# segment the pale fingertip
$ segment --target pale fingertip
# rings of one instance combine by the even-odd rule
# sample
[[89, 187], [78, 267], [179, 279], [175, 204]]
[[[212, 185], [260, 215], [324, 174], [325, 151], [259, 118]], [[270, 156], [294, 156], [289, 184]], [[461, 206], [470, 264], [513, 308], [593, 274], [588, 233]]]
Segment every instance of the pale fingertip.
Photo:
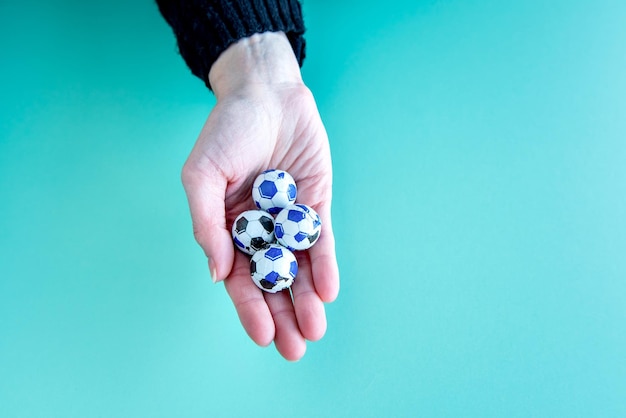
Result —
[[330, 263], [319, 265], [313, 265], [313, 270], [315, 291], [316, 291], [320, 298], [325, 303], [329, 303], [334, 302], [337, 298], [339, 293], [340, 287], [339, 273], [335, 263], [328, 262]]
[[303, 356], [306, 350], [306, 341], [299, 327], [290, 292], [286, 290], [273, 294], [264, 294], [266, 301], [273, 318], [275, 333], [274, 344], [279, 353], [286, 359], [290, 361], [297, 361]]
[[319, 312], [316, 317], [316, 320], [308, 326], [306, 335], [305, 336], [308, 340], [313, 341], [317, 341], [323, 338], [326, 333], [327, 329], [327, 321], [326, 314], [323, 304], [319, 308]]
[[290, 362], [297, 362], [301, 360], [304, 356], [306, 352], [306, 342], [304, 339], [295, 344], [292, 342], [288, 349], [283, 348], [275, 341], [276, 348], [283, 358]]
[[306, 345], [306, 340], [313, 342], [321, 340], [327, 332], [327, 320], [324, 307], [323, 302], [319, 295], [313, 291], [298, 294], [298, 300], [296, 308], [296, 314], [299, 326]]
[[325, 335], [327, 327], [327, 321], [324, 306], [319, 296], [315, 291], [301, 293], [295, 293], [295, 311], [299, 327], [305, 339], [311, 341], [318, 341]]
[[324, 286], [319, 286], [323, 289], [318, 290], [321, 300], [325, 303], [331, 303], [335, 301], [338, 297], [340, 288], [338, 280], [336, 282], [331, 284], [327, 284]]
[[215, 263], [211, 257], [209, 255], [208, 260], [208, 265], [211, 278], [211, 279], [214, 284], [218, 282], [217, 275], [217, 269], [215, 265]]
[[309, 326], [305, 336], [306, 339], [313, 342], [321, 340], [324, 336], [326, 332], [327, 328], [327, 323], [324, 315], [324, 320], [320, 321], [316, 324]]
[[268, 347], [273, 341], [273, 337], [268, 334], [261, 336], [252, 336], [248, 334], [250, 337], [255, 343], [256, 344], [261, 347]]
[[299, 362], [304, 356], [306, 352], [306, 344], [303, 344], [303, 349], [298, 353], [292, 357], [290, 358], [285, 358], [289, 361], [292, 362]]
[[326, 332], [327, 322], [323, 300], [315, 287], [312, 275], [310, 258], [304, 255], [300, 257], [301, 266], [298, 273], [299, 276], [292, 286], [293, 303], [298, 325], [302, 335], [307, 340], [312, 341], [316, 341], [322, 338]]
[[246, 261], [243, 255], [237, 259], [238, 264], [235, 268], [236, 274], [230, 276], [223, 280], [226, 290], [233, 302], [240, 321], [247, 334], [253, 341], [256, 344], [263, 347], [270, 345], [275, 338], [275, 325], [270, 311], [260, 289], [257, 288], [250, 278]]
[[326, 223], [326, 228], [315, 245], [310, 249], [311, 266], [315, 290], [324, 303], [328, 303], [332, 302], [338, 297], [339, 289], [339, 270], [336, 257], [334, 235], [330, 223], [330, 217], [327, 212], [325, 215]]
[[269, 327], [266, 322], [255, 320], [246, 320], [246, 317], [250, 319], [249, 313], [245, 313], [242, 317], [240, 313], [240, 320], [246, 332], [255, 344], [262, 347], [268, 347], [275, 339], [275, 327], [272, 321]]

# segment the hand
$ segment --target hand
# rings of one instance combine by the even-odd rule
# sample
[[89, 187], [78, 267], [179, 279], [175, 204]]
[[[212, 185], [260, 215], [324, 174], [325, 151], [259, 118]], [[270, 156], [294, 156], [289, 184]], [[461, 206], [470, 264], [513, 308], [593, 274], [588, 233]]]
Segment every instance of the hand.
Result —
[[[285, 34], [267, 32], [241, 40], [224, 51], [212, 67], [209, 76], [217, 101], [183, 169], [182, 178], [190, 207], [195, 237], [208, 258], [213, 281], [223, 280], [244, 328], [253, 341], [264, 347], [273, 341], [281, 356], [293, 361], [300, 359], [306, 351], [306, 340], [315, 341], [321, 338], [327, 330], [324, 303], [333, 301], [339, 292], [339, 278], [331, 220], [332, 170], [328, 139], [312, 95], [302, 81], [299, 67]], [[252, 183], [258, 174], [271, 167], [288, 171], [295, 178], [298, 188], [297, 201], [313, 207], [322, 218], [322, 233], [315, 246], [304, 252], [296, 252], [300, 270], [290, 291], [271, 294], [262, 291], [251, 281], [248, 256], [234, 249], [230, 229], [236, 216], [245, 210], [254, 208], [251, 196]]]

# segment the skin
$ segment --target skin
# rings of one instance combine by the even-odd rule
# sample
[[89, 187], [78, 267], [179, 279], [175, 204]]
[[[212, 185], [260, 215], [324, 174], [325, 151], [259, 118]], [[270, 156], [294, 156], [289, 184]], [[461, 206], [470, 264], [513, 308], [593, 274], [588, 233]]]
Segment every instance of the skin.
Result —
[[[259, 345], [266, 346], [272, 343], [284, 358], [291, 361], [299, 360], [306, 352], [306, 341], [316, 341], [323, 337], [327, 327], [324, 304], [336, 299], [339, 289], [339, 278], [331, 220], [332, 170], [328, 138], [311, 92], [303, 83], [298, 63], [285, 34], [267, 32], [242, 39], [223, 52], [211, 68], [209, 79], [217, 100], [182, 170], [182, 179], [189, 203], [195, 238], [207, 256], [212, 279], [216, 282], [222, 281], [238, 313], [241, 323], [252, 340]], [[271, 294], [261, 291], [250, 279], [249, 256], [234, 249], [230, 229], [235, 217], [245, 210], [252, 209], [251, 187], [256, 175], [268, 168], [278, 168], [291, 173], [298, 185], [298, 201], [313, 207], [322, 219], [322, 233], [316, 245], [307, 251], [296, 253], [300, 271], [290, 291]]]

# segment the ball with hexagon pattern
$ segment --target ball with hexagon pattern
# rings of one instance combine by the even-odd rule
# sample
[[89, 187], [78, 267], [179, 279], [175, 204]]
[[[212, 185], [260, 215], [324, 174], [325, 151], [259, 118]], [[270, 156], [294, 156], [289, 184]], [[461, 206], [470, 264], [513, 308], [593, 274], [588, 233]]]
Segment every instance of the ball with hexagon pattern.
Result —
[[275, 235], [278, 243], [286, 247], [291, 250], [305, 250], [313, 246], [317, 241], [321, 232], [321, 220], [315, 209], [303, 204], [294, 204], [286, 207], [277, 214], [275, 221]]
[[270, 214], [261, 210], [249, 210], [240, 214], [235, 220], [232, 226], [232, 234], [233, 240], [237, 248], [243, 252], [251, 255], [259, 250], [264, 248], [269, 244], [275, 242], [274, 225], [274, 220]]
[[271, 293], [275, 293], [288, 288], [291, 286], [297, 274], [298, 269], [298, 265], [294, 254], [288, 249], [276, 244], [271, 244], [265, 248], [256, 252], [252, 257], [250, 264], [250, 271], [253, 282], [262, 290]]
[[264, 210], [274, 215], [278, 213], [283, 208], [295, 202], [297, 194], [297, 189], [296, 184], [292, 176], [285, 171], [276, 169], [267, 170], [260, 174], [254, 181], [252, 191], [252, 197], [257, 208]]

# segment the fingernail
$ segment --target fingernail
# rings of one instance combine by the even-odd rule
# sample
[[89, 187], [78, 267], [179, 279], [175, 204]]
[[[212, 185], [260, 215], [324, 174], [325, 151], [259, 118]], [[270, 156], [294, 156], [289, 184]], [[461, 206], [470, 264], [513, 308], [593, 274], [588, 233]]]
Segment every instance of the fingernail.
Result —
[[217, 270], [211, 257], [208, 258], [208, 262], [211, 278], [214, 284], [215, 283], [217, 282]]

